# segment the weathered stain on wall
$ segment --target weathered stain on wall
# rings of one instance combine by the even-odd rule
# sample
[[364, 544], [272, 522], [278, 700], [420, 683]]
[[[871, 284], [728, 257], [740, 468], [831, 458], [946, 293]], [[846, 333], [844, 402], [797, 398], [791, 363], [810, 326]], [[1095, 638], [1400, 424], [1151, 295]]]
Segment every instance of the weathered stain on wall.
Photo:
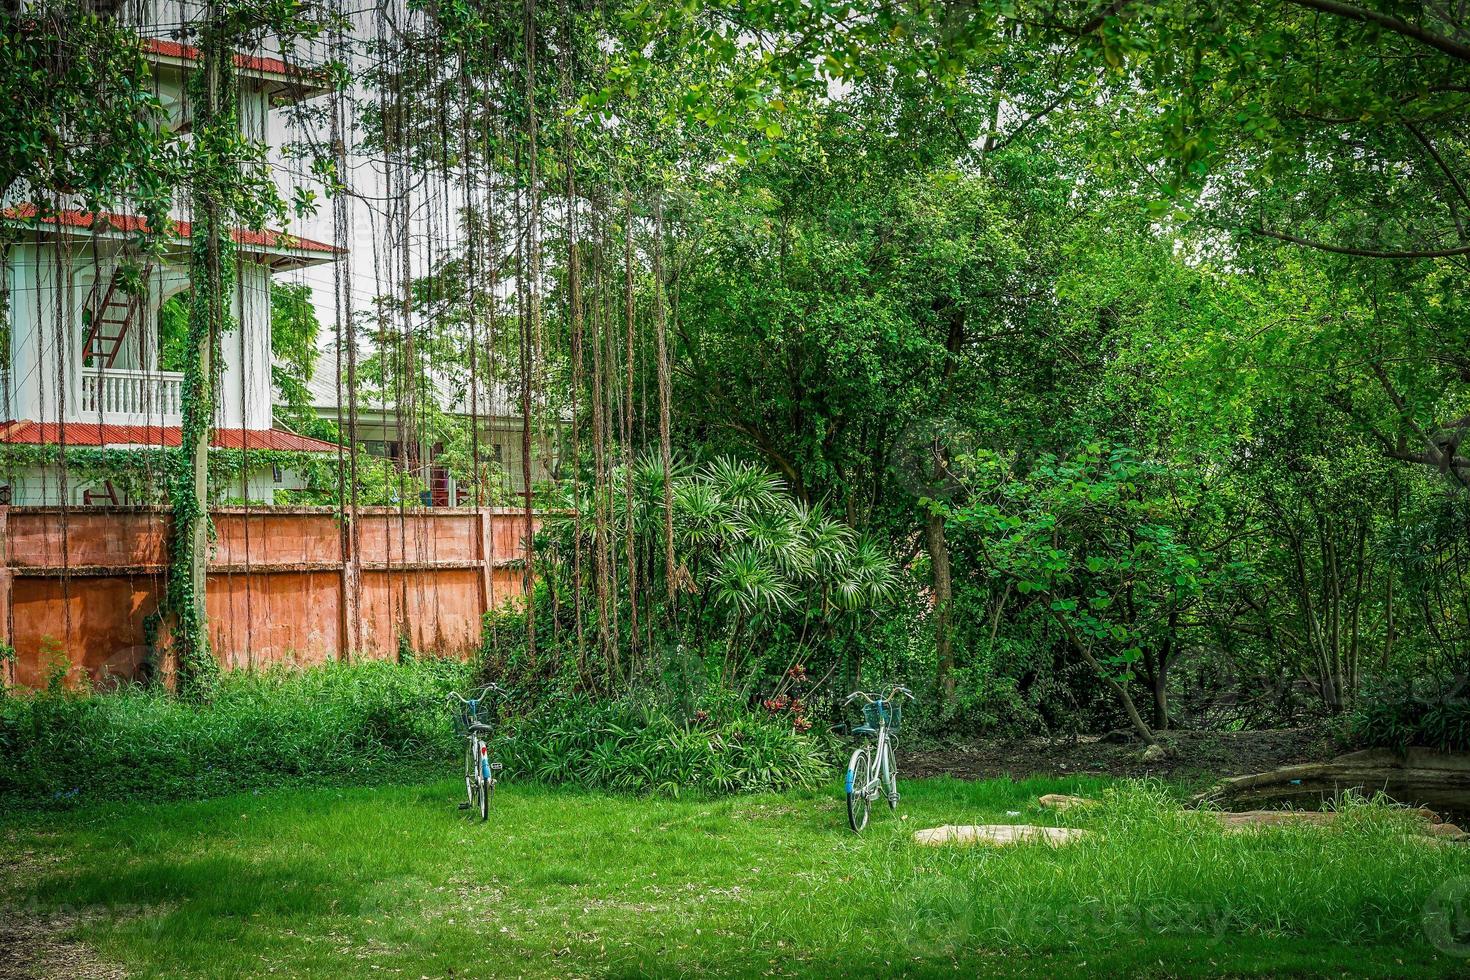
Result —
[[[332, 508], [250, 508], [216, 509], [206, 598], [214, 654], [228, 669], [252, 669], [279, 663], [310, 664], [355, 657], [393, 657], [403, 636], [414, 649], [466, 657], [478, 649], [482, 613], [523, 596], [524, 513], [508, 509], [445, 508], [402, 512], [392, 508], [360, 508], [355, 542]], [[64, 666], [73, 685], [85, 677], [97, 684], [139, 676], [149, 657], [145, 623], [157, 609], [165, 584], [169, 516], [163, 508], [112, 508], [0, 507], [0, 637], [15, 648], [14, 662], [3, 666], [9, 683], [38, 688]]]

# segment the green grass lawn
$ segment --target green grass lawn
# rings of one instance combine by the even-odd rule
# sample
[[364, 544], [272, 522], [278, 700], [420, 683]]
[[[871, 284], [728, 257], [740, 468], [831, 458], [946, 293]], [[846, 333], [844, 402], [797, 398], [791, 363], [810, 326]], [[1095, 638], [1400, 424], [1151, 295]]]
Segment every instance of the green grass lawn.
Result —
[[[1228, 837], [1196, 814], [1175, 813], [1160, 789], [1117, 783], [1111, 802], [1085, 816], [1044, 812], [1034, 802], [1044, 792], [1109, 793], [1105, 779], [961, 782], [944, 779], [903, 784], [902, 820], [881, 807], [862, 838], [847, 831], [837, 790], [714, 800], [646, 799], [503, 785], [487, 825], [456, 811], [456, 782], [343, 790], [283, 790], [196, 803], [97, 807], [58, 815], [5, 817], [0, 902], [28, 917], [51, 921], [133, 975], [497, 976], [926, 975], [953, 971], [1020, 976], [1260, 974], [1458, 975], [1470, 961], [1440, 951], [1425, 937], [1424, 915], [1470, 868], [1470, 849], [1413, 839], [1404, 821], [1382, 807], [1357, 807], [1332, 830], [1286, 828]], [[1091, 836], [1069, 847], [919, 848], [908, 835], [922, 826], [972, 822], [1064, 823], [1089, 828]]]

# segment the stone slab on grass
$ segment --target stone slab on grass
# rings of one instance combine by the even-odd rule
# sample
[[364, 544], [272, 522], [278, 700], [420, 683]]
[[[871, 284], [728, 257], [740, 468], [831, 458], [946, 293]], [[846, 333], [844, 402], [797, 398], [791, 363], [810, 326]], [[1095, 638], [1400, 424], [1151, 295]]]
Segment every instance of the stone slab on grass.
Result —
[[927, 845], [962, 844], [972, 843], [999, 846], [1020, 843], [1042, 842], [1057, 846], [1073, 842], [1088, 833], [1080, 829], [1023, 825], [946, 825], [915, 832], [913, 836], [916, 843]]

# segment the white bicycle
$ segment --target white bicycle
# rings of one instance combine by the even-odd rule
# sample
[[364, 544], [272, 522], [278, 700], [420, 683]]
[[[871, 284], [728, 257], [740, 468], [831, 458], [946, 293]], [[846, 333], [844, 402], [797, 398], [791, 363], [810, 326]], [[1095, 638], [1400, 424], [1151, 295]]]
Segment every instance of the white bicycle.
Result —
[[849, 695], [843, 705], [861, 700], [864, 723], [852, 730], [853, 734], [872, 737], [872, 744], [858, 747], [851, 757], [845, 780], [849, 824], [854, 832], [861, 832], [867, 824], [872, 802], [877, 799], [880, 789], [885, 795], [891, 809], [896, 810], [899, 800], [893, 744], [900, 726], [902, 700], [914, 700], [913, 693], [903, 686], [894, 686], [886, 696], [857, 691]]
[[487, 820], [497, 776], [503, 764], [489, 760], [488, 740], [493, 731], [488, 701], [491, 694], [503, 697], [508, 693], [494, 683], [483, 687], [473, 698], [466, 698], [453, 691], [447, 696], [454, 709], [455, 728], [466, 742], [465, 767], [464, 773], [467, 801], [459, 804], [460, 808], [478, 812], [480, 821]]

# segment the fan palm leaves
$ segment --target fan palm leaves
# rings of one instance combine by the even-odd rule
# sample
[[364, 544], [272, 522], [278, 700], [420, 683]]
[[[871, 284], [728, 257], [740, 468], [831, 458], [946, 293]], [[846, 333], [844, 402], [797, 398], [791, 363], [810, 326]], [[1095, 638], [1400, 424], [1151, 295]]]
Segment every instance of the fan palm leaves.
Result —
[[778, 476], [753, 464], [744, 463], [729, 457], [718, 457], [700, 469], [700, 478], [709, 483], [728, 504], [738, 513], [754, 512], [770, 507], [784, 491], [784, 485]]
[[821, 578], [826, 578], [842, 567], [856, 537], [852, 528], [829, 514], [819, 505], [808, 507], [798, 504], [794, 506], [793, 524], [811, 558], [814, 574]]
[[865, 536], [858, 538], [833, 576], [831, 594], [833, 605], [848, 611], [881, 605], [893, 599], [898, 590], [898, 580], [895, 564], [890, 556], [871, 538]]
[[715, 603], [746, 617], [761, 612], [776, 612], [795, 606], [797, 591], [792, 582], [756, 549], [747, 545], [739, 547], [719, 556], [716, 560], [711, 582]]
[[713, 486], [701, 480], [693, 479], [676, 484], [673, 488], [676, 546], [682, 549], [714, 547], [732, 538], [737, 533], [730, 509]]
[[[677, 581], [669, 593], [692, 593], [706, 597], [690, 613], [702, 617], [705, 610], [730, 622], [734, 644], [757, 641], [746, 631], [776, 615], [804, 606], [815, 616], [856, 613], [892, 602], [899, 589], [897, 564], [875, 540], [858, 535], [852, 527], [821, 505], [809, 505], [792, 497], [777, 474], [725, 456], [696, 466], [676, 463], [670, 476]], [[616, 590], [629, 546], [646, 570], [638, 576], [644, 584], [660, 583], [664, 574], [664, 469], [656, 454], [646, 454], [613, 468], [613, 498], [605, 501], [600, 520], [606, 527]], [[586, 482], [575, 493], [565, 485], [542, 525], [555, 547], [549, 554], [571, 555], [579, 525], [584, 547], [595, 542], [599, 489]], [[630, 476], [634, 492], [633, 535], [628, 536], [623, 487]], [[657, 584], [643, 599], [666, 594]], [[590, 563], [582, 563], [582, 575], [591, 576]], [[588, 576], [581, 587], [595, 588]]]
[[814, 559], [798, 524], [793, 518], [793, 509], [788, 504], [744, 513], [736, 516], [733, 521], [737, 539], [752, 548], [775, 567], [788, 575], [804, 578], [814, 569]]

